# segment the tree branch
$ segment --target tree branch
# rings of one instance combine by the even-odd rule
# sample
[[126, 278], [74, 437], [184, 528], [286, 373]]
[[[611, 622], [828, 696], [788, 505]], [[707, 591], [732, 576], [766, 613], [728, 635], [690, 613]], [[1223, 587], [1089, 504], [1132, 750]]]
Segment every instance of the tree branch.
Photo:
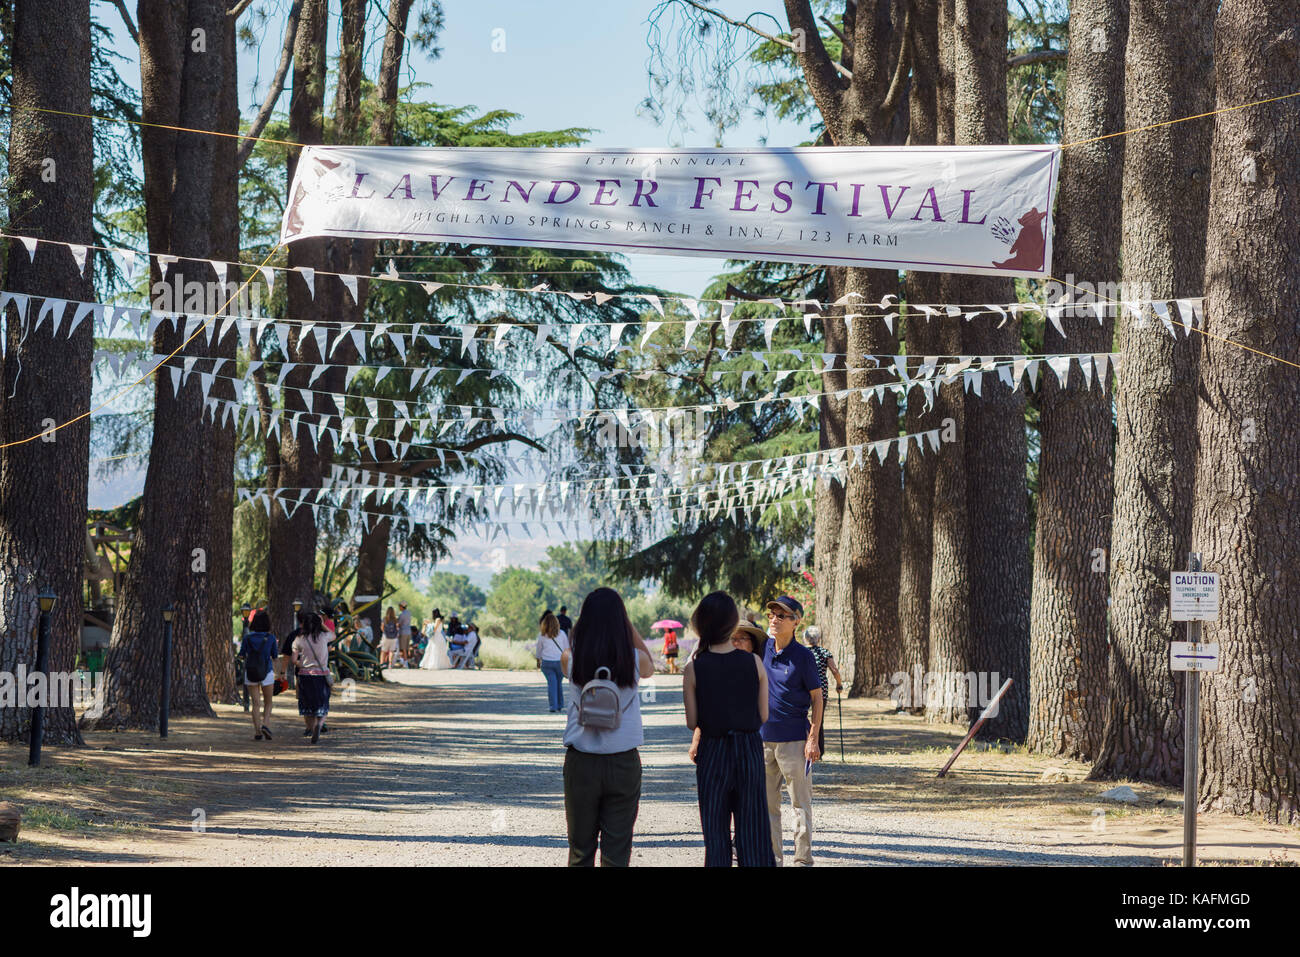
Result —
[[280, 60], [270, 88], [245, 138], [239, 144], [236, 161], [237, 168], [242, 169], [253, 149], [256, 141], [268, 123], [275, 105], [283, 91], [287, 74], [292, 60], [294, 45], [299, 25], [301, 8], [303, 0], [294, 0], [289, 9], [288, 20]]
[[[842, 30], [835, 25], [831, 20], [824, 16], [818, 17], [832, 32], [841, 42], [845, 50], [851, 55], [852, 53], [852, 40], [845, 35]], [[851, 73], [846, 71], [843, 74], [851, 78]]]
[[139, 43], [139, 36], [138, 31], [125, 5], [125, 0], [112, 0], [119, 11], [131, 38], [138, 45]]
[[803, 49], [796, 52], [807, 83], [827, 129], [836, 143], [841, 142], [845, 137], [846, 125], [843, 121], [845, 87], [841, 77], [853, 78], [851, 72], [831, 59], [820, 36], [809, 0], [784, 0], [791, 32], [802, 31]]
[[1046, 62], [1058, 62], [1068, 59], [1068, 50], [1039, 50], [1010, 56], [1007, 61], [1007, 69]]
[[253, 0], [238, 0], [234, 7], [227, 11], [226, 16], [232, 19], [237, 19], [251, 4]]
[[[687, 4], [726, 22], [731, 25], [745, 29], [764, 39], [777, 44], [798, 54], [798, 47], [792, 42], [785, 39], [765, 32], [744, 21], [739, 21], [729, 17], [717, 10], [707, 6], [697, 0], [682, 0]], [[851, 78], [851, 73], [840, 64], [830, 60], [829, 55], [825, 58], [829, 65], [846, 78]]]
[[895, 71], [890, 87], [880, 105], [878, 115], [884, 120], [889, 118], [897, 110], [902, 96], [907, 87], [914, 51], [912, 18], [913, 4], [909, 2], [906, 6], [906, 10], [902, 28], [903, 34]]

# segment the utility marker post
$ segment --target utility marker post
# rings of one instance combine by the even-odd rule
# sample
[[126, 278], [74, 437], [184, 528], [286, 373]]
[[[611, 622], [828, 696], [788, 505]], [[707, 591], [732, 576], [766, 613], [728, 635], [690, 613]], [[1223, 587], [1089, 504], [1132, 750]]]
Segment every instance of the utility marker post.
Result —
[[1187, 621], [1187, 641], [1171, 643], [1171, 670], [1185, 672], [1184, 844], [1184, 867], [1195, 867], [1198, 787], [1199, 779], [1199, 708], [1200, 672], [1219, 670], [1219, 645], [1201, 643], [1203, 620], [1218, 620], [1219, 590], [1218, 574], [1201, 572], [1201, 554], [1189, 553], [1187, 572], [1171, 573], [1171, 621]]

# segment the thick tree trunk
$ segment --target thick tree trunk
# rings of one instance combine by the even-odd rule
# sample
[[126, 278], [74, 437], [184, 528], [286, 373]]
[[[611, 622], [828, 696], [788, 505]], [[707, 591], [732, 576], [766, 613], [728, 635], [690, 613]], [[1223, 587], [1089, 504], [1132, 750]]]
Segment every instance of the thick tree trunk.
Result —
[[[907, 680], [906, 693], [899, 700], [915, 712], [923, 709], [923, 701], [911, 692], [915, 674], [923, 674], [928, 666], [932, 553], [932, 504], [936, 458], [926, 450], [925, 455], [913, 446], [905, 464], [902, 495], [899, 594], [900, 668]], [[921, 0], [915, 5], [913, 78], [910, 93], [909, 145], [928, 145], [938, 143], [939, 95], [938, 0]], [[910, 357], [938, 354], [940, 346], [939, 326], [915, 310], [909, 310], [904, 319], [905, 352]], [[937, 273], [912, 272], [905, 278], [908, 303], [934, 303], [940, 299], [940, 279]], [[926, 395], [916, 387], [907, 394], [904, 431], [911, 435], [932, 427], [933, 409], [926, 406]]]
[[[927, 681], [917, 690], [924, 695], [925, 717], [930, 722], [965, 723], [968, 716], [965, 676], [972, 671], [970, 522], [965, 457], [966, 407], [961, 376], [937, 389], [933, 418], [940, 427], [942, 441], [935, 462], [932, 508], [932, 556]], [[940, 326], [940, 353], [951, 355], [962, 354], [962, 318], [944, 319]], [[945, 301], [952, 301], [956, 278], [944, 275], [939, 286]]]
[[[213, 427], [210, 451], [211, 465], [203, 476], [208, 486], [209, 528], [208, 573], [210, 581], [209, 616], [204, 639], [204, 672], [209, 700], [227, 703], [236, 702], [232, 616], [234, 603], [232, 575], [235, 427]], [[239, 242], [237, 140], [221, 137], [215, 143], [215, 160], [213, 208], [214, 253], [219, 260], [238, 261]], [[219, 129], [232, 132], [239, 130], [237, 90], [235, 20], [228, 17], [222, 39], [227, 65], [219, 119]], [[208, 352], [213, 357], [230, 359], [227, 368], [233, 369], [239, 340], [233, 325], [223, 339], [219, 324]], [[236, 399], [233, 381], [216, 377], [210, 395], [229, 400]], [[232, 267], [228, 295], [234, 295], [243, 277]], [[237, 300], [226, 310], [233, 315], [239, 312]]]
[[[838, 545], [844, 510], [844, 484], [836, 478], [822, 476], [817, 479], [814, 530], [814, 572], [816, 584], [817, 619], [828, 647], [834, 653], [842, 668], [853, 667], [852, 628], [840, 631], [836, 621], [835, 595], [841, 575], [838, 568], [840, 556]], [[845, 401], [833, 394], [848, 387], [844, 362], [837, 358], [835, 365], [823, 372], [821, 378], [823, 395], [819, 401], [819, 449], [836, 449], [845, 447]], [[848, 352], [844, 323], [840, 318], [828, 316], [821, 321], [825, 352], [844, 354]], [[846, 270], [842, 267], [829, 267], [827, 300], [832, 303], [843, 295]]]
[[[299, 417], [296, 427], [288, 416], [279, 439], [279, 470], [268, 478], [276, 489], [287, 490], [279, 505], [273, 505], [269, 519], [267, 582], [268, 611], [275, 634], [285, 634], [294, 627], [292, 602], [299, 600], [310, 610], [314, 578], [317, 529], [311, 502], [301, 502], [302, 490], [319, 487], [321, 471], [320, 452], [308, 428], [319, 419], [310, 414]], [[326, 78], [326, 47], [328, 12], [326, 0], [304, 0], [295, 45], [289, 120], [289, 140], [304, 144], [323, 144], [323, 109]], [[305, 363], [325, 360], [313, 336], [301, 336], [301, 323], [308, 320], [335, 321], [338, 313], [330, 308], [340, 294], [337, 280], [323, 277], [311, 283], [301, 274], [286, 278], [287, 318], [293, 323], [288, 340], [288, 361], [301, 364], [285, 377], [284, 404], [287, 412], [315, 412], [318, 396], [312, 391], [303, 395], [296, 390], [307, 388], [310, 372]], [[333, 245], [328, 239], [299, 240], [289, 246], [288, 263], [290, 268], [306, 267], [323, 271], [346, 271], [328, 255]], [[292, 183], [299, 152], [290, 151], [287, 182]]]
[[[110, 728], [151, 726], [158, 717], [164, 606], [175, 607], [171, 708], [173, 714], [211, 714], [204, 675], [204, 645], [210, 613], [210, 576], [206, 567], [210, 537], [210, 506], [203, 498], [213, 430], [202, 422], [204, 405], [199, 376], [191, 376], [174, 391], [171, 374], [162, 369], [155, 377], [155, 417], [149, 464], [129, 571], [119, 600], [107, 661], [103, 712], [85, 717], [87, 725]], [[189, 0], [188, 9], [160, 0], [142, 0], [139, 6], [143, 114], [147, 122], [199, 129], [216, 128], [225, 79], [225, 4], [216, 0]], [[217, 137], [150, 127], [141, 131], [149, 248], [188, 257], [211, 258], [214, 245], [214, 192]], [[182, 261], [171, 266], [166, 279], [173, 288], [174, 310], [183, 310], [185, 282], [206, 284], [214, 278], [210, 268]], [[182, 347], [187, 338], [183, 316], [178, 331], [167, 321], [159, 325], [154, 337], [154, 351], [166, 354]], [[201, 333], [183, 347], [188, 354], [201, 354], [206, 339]], [[151, 280], [162, 280], [155, 264]]]
[[[991, 688], [1012, 677], [1016, 684], [1001, 701], [998, 711], [981, 729], [981, 738], [1023, 740], [1028, 727], [1029, 613], [1031, 578], [1024, 393], [1006, 386], [995, 373], [983, 375], [981, 395], [966, 394], [965, 452], [970, 543], [970, 616], [973, 664], [978, 679]], [[1005, 66], [1007, 43], [1007, 6], [1000, 0], [956, 0], [954, 42], [956, 73], [955, 133], [958, 144], [996, 144], [1008, 141]], [[1010, 357], [1021, 352], [1019, 322], [1008, 321], [999, 328], [996, 317], [986, 314], [965, 323], [963, 344], [966, 354]], [[1011, 280], [967, 276], [958, 284], [963, 303], [1005, 303], [1015, 298]]]
[[[384, 517], [374, 522], [369, 530], [363, 530], [359, 551], [355, 590], [357, 594], [378, 596], [382, 599], [385, 589], [384, 585], [392, 526], [391, 519]], [[377, 601], [363, 613], [370, 622], [376, 639], [382, 635], [382, 601]], [[365, 507], [372, 512], [386, 511], [386, 504], [372, 504]]]
[[[1030, 638], [1030, 687], [1032, 694], [1028, 743], [1034, 750], [1087, 761], [1096, 757], [1104, 725], [1107, 666], [1107, 557], [1114, 490], [1110, 374], [1088, 389], [1074, 368], [1071, 387], [1062, 390], [1054, 374], [1043, 375], [1040, 416], [1041, 451]], [[1113, 185], [1123, 165], [1123, 137], [1072, 147], [1063, 153], [1054, 245], [1054, 274], [1072, 284], [1065, 289], [1071, 303], [1079, 297], [1075, 284], [1108, 285], [1119, 275], [1120, 202]], [[1123, 74], [1111, 67], [1127, 36], [1128, 0], [1077, 0], [1071, 5], [1064, 130], [1066, 143], [1117, 132], [1123, 125]], [[1064, 336], [1049, 322], [1044, 335], [1045, 353], [1109, 353], [1113, 342], [1113, 319], [1098, 320], [1092, 303], [1066, 309], [1060, 320]]]
[[[9, 227], [23, 235], [88, 244], [92, 242], [93, 152], [90, 120], [31, 111], [40, 108], [89, 115], [91, 44], [89, 8], [83, 0], [17, 0], [9, 48], [12, 71], [12, 106], [8, 164]], [[90, 420], [85, 418], [38, 439], [0, 451], [0, 671], [13, 673], [20, 663], [34, 669], [39, 615], [37, 594], [48, 589], [57, 597], [51, 620], [50, 671], [72, 672], [80, 649], [89, 457]], [[42, 302], [34, 298], [26, 306], [26, 328], [16, 307], [7, 310], [6, 354], [0, 386], [0, 418], [4, 442], [18, 442], [85, 413], [90, 403], [93, 329], [85, 318], [70, 338], [65, 334], [76, 307], [69, 305], [62, 325], [47, 317], [38, 330], [24, 334], [39, 314]], [[32, 261], [22, 244], [10, 243], [3, 289], [30, 296], [85, 301], [93, 299], [91, 282], [79, 272], [67, 248], [39, 246]], [[43, 739], [48, 743], [81, 744], [72, 707], [46, 710]], [[0, 740], [15, 741], [30, 734], [30, 710], [0, 707]]]
[[[941, 428], [942, 443], [935, 459], [931, 513], [931, 556], [927, 679], [913, 685], [913, 702], [924, 706], [927, 722], [963, 723], [967, 718], [964, 676], [971, 671], [969, 522], [964, 455], [965, 411], [961, 380], [937, 389], [931, 420]], [[955, 0], [938, 0], [937, 23], [936, 139], [941, 146], [955, 143]], [[937, 353], [953, 355], [962, 354], [962, 320], [943, 318], [934, 331]], [[959, 300], [956, 276], [939, 275], [935, 301], [950, 302]]]
[[[901, 662], [898, 616], [898, 590], [900, 570], [900, 540], [899, 515], [902, 478], [894, 443], [882, 464], [870, 451], [870, 442], [897, 438], [899, 422], [897, 400], [891, 389], [876, 399], [860, 391], [882, 382], [879, 372], [849, 371], [845, 437], [850, 446], [863, 446], [860, 463], [849, 471], [839, 548], [847, 557], [855, 655], [850, 696], [866, 695], [886, 686]], [[897, 351], [897, 335], [880, 319], [860, 318], [853, 322], [848, 337], [851, 367], [865, 365], [864, 355], [894, 355]], [[846, 278], [847, 292], [862, 295], [845, 306], [849, 311], [877, 303], [884, 295], [898, 293], [898, 273], [850, 268]]]
[[[1117, 385], [1117, 426], [1111, 567], [1110, 657], [1107, 714], [1102, 746], [1091, 775], [1100, 778], [1127, 777], [1173, 784], [1182, 779], [1183, 730], [1181, 680], [1176, 682], [1169, 668], [1168, 643], [1182, 633], [1168, 621], [1169, 572], [1184, 566], [1189, 549], [1196, 431], [1195, 402], [1200, 335], [1170, 337], [1145, 306], [1141, 318], [1124, 311], [1119, 321], [1119, 347], [1123, 357]], [[1208, 120], [1179, 123], [1128, 135], [1125, 146], [1122, 262], [1126, 299], [1194, 297], [1202, 290], [1208, 196], [1211, 124]], [[1216, 0], [1193, 0], [1176, 6], [1155, 0], [1131, 0], [1126, 58], [1125, 127], [1136, 128], [1213, 109], [1212, 45]]]
[[[1296, 503], [1300, 496], [1300, 380], [1300, 318], [1294, 306], [1300, 298], [1300, 126], [1294, 106], [1284, 102], [1219, 114], [1214, 127], [1206, 266], [1207, 332], [1202, 348], [1193, 541], [1207, 569], [1221, 574], [1220, 618], [1205, 626], [1205, 640], [1220, 643], [1223, 671], [1203, 677], [1201, 735], [1204, 759], [1199, 801], [1203, 808], [1260, 814], [1276, 824], [1300, 822], [1300, 688], [1297, 684], [1297, 624], [1300, 620], [1300, 539], [1296, 532]], [[1300, 1], [1223, 0], [1216, 26], [1216, 83], [1220, 108], [1294, 92], [1300, 85], [1297, 39]], [[1223, 339], [1286, 358], [1292, 366], [1263, 358]]]

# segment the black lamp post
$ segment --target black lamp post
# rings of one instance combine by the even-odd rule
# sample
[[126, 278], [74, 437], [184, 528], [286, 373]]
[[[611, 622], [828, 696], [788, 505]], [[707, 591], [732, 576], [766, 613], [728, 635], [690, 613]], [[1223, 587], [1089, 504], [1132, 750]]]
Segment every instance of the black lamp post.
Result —
[[[57, 597], [48, 590], [38, 594], [40, 613], [35, 671], [44, 676], [48, 696], [50, 688], [48, 678], [51, 612]], [[29, 750], [29, 766], [35, 767], [40, 765], [43, 736], [44, 714], [43, 704], [32, 708]]]
[[168, 724], [170, 695], [172, 646], [174, 607], [169, 603], [162, 611], [164, 622], [162, 665], [162, 677], [159, 724], [160, 737], [165, 740], [168, 735]]

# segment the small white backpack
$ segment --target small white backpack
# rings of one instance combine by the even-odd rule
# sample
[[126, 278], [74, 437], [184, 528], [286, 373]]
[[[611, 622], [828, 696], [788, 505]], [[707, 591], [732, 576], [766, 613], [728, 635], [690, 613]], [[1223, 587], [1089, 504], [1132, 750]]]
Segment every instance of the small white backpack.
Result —
[[[625, 709], [619, 706], [619, 686], [610, 680], [611, 672], [607, 667], [602, 666], [597, 669], [594, 678], [581, 687], [578, 697], [578, 724], [586, 729], [606, 731], [616, 730], [620, 727], [622, 713]], [[633, 694], [632, 701], [636, 700]]]

